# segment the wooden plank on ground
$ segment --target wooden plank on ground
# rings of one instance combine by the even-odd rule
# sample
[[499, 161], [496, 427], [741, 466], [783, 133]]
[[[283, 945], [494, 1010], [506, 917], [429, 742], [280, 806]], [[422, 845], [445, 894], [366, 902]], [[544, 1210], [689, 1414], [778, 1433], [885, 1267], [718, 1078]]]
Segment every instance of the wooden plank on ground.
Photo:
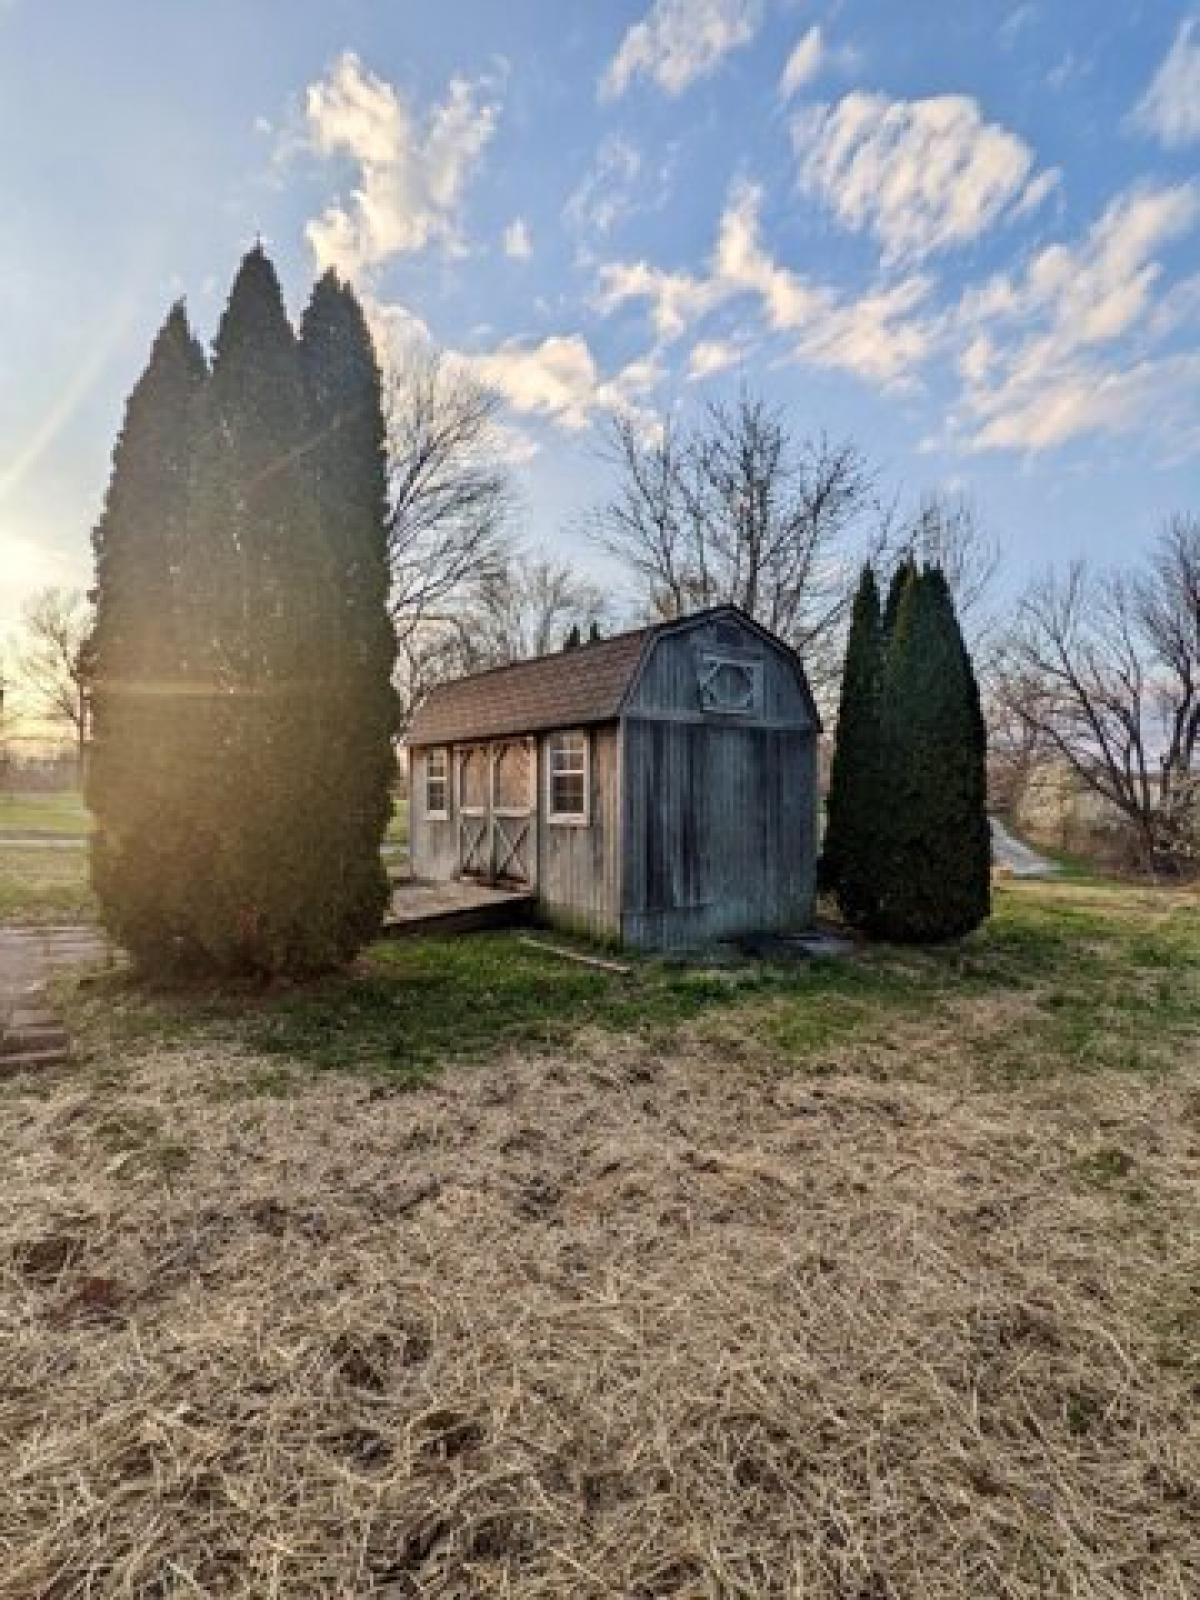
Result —
[[577, 963], [623, 975], [629, 975], [633, 969], [630, 965], [588, 954], [553, 944], [529, 935], [521, 935], [520, 942], [533, 948]]

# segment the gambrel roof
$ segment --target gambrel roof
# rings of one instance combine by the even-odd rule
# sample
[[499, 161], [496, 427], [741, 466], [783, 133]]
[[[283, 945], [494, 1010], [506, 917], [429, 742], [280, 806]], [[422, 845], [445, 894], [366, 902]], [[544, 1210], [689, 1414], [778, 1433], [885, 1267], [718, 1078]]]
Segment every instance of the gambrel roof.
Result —
[[800, 665], [789, 648], [734, 606], [723, 605], [701, 612], [453, 680], [433, 687], [415, 713], [407, 738], [410, 747], [447, 744], [587, 726], [617, 720], [654, 639], [665, 632], [686, 628], [719, 615], [733, 615], [777, 649], [785, 651]]

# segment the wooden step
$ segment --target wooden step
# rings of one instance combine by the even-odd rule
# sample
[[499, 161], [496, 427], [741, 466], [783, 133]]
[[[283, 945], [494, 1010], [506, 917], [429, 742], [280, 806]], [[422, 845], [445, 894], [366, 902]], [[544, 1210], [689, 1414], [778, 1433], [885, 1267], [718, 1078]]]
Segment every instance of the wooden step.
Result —
[[69, 1036], [65, 1028], [48, 1018], [43, 1024], [21, 1027], [11, 1027], [0, 1036], [0, 1054], [9, 1055], [31, 1049], [67, 1048]]
[[27, 1071], [44, 1069], [68, 1064], [70, 1057], [69, 1048], [39, 1050], [33, 1049], [13, 1054], [0, 1053], [0, 1078], [10, 1077]]

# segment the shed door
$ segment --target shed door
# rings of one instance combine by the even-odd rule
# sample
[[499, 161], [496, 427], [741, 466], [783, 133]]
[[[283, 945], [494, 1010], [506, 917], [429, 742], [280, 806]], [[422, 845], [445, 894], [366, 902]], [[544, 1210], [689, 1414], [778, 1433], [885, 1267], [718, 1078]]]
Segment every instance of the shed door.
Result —
[[532, 739], [511, 739], [464, 747], [458, 753], [459, 873], [483, 881], [533, 886], [536, 876], [536, 744]]

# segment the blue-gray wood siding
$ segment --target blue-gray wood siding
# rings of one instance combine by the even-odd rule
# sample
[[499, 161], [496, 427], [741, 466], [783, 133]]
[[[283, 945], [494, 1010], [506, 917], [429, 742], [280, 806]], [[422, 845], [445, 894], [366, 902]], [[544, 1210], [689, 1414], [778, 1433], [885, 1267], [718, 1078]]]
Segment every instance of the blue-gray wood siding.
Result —
[[[816, 729], [809, 700], [789, 654], [734, 620], [721, 620], [659, 636], [623, 719], [622, 940], [633, 946], [664, 949], [692, 948], [740, 932], [801, 928], [812, 918], [817, 848]], [[700, 695], [700, 659], [705, 653], [762, 663], [762, 700], [755, 713], [740, 716], [703, 710]]]

